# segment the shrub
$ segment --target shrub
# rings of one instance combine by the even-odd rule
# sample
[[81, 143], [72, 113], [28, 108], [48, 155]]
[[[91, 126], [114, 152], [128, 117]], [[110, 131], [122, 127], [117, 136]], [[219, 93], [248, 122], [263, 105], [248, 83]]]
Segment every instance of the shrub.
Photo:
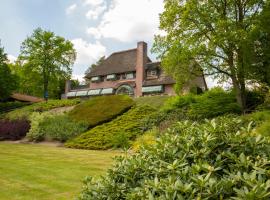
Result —
[[47, 111], [51, 109], [68, 106], [72, 106], [77, 104], [81, 101], [78, 99], [74, 99], [70, 100], [50, 100], [47, 102], [41, 102], [33, 104], [32, 105], [23, 107], [24, 108], [17, 109], [8, 113], [7, 113], [5, 117], [9, 119], [29, 119], [30, 115], [34, 112], [42, 112]]
[[241, 113], [241, 110], [236, 101], [236, 100], [235, 96], [233, 92], [227, 92], [220, 88], [214, 88], [201, 95], [197, 96], [196, 97], [196, 101], [190, 105], [190, 108], [188, 112], [188, 116], [194, 119], [212, 118], [218, 116], [230, 113], [234, 113], [236, 114]]
[[87, 125], [83, 123], [79, 122], [76, 122], [72, 120], [66, 115], [62, 114], [58, 115], [53, 115], [49, 113], [33, 113], [31, 117], [31, 128], [28, 134], [27, 133], [27, 138], [32, 141], [38, 141], [47, 140], [52, 141], [50, 140], [63, 142], [78, 135], [79, 134], [86, 131], [87, 129]]
[[0, 103], [0, 113], [2, 113], [7, 112], [16, 108], [19, 108], [27, 105], [29, 104], [25, 103], [16, 101], [14, 102], [6, 102]]
[[188, 94], [186, 95], [173, 97], [169, 99], [164, 103], [166, 104], [162, 107], [162, 111], [169, 112], [178, 109], [188, 109], [191, 104], [196, 102], [196, 96], [193, 94]]
[[140, 107], [135, 107], [131, 109], [127, 112], [120, 116], [110, 122], [97, 126], [85, 133], [84, 133], [73, 139], [68, 141], [65, 146], [73, 148], [90, 149], [108, 149], [114, 147], [123, 147], [130, 146], [130, 141], [135, 139], [139, 135], [140, 135], [144, 132], [141, 128], [142, 123], [142, 119], [156, 110], [149, 106], [138, 106]]
[[183, 199], [269, 199], [270, 195], [269, 190], [270, 186], [269, 161], [270, 145], [269, 141], [260, 135], [254, 136], [250, 134], [251, 128], [251, 124], [245, 126], [239, 118], [223, 117], [202, 123], [186, 121], [179, 122], [177, 126], [166, 134], [162, 135], [153, 146], [149, 146], [130, 156], [124, 156], [117, 158], [114, 167], [108, 171], [106, 175], [99, 180], [94, 180], [90, 177], [86, 178], [84, 187], [79, 199], [83, 200], [90, 199], [163, 199], [161, 200]]
[[69, 113], [69, 116], [73, 119], [77, 121], [85, 122], [90, 126], [88, 127], [93, 127], [95, 126], [111, 120], [117, 116], [120, 115], [132, 107], [134, 104], [133, 100], [130, 97], [122, 95], [113, 95], [111, 96], [102, 96], [93, 98], [78, 105]]
[[153, 130], [150, 130], [145, 133], [137, 138], [136, 139], [133, 143], [132, 145], [132, 149], [135, 151], [137, 151], [143, 146], [147, 146], [152, 145], [156, 143], [156, 139], [158, 134], [156, 129], [151, 129]]
[[25, 134], [29, 131], [30, 127], [29, 121], [25, 120], [9, 120], [3, 119], [5, 120], [0, 120], [0, 140], [17, 140], [21, 139], [27, 135]]

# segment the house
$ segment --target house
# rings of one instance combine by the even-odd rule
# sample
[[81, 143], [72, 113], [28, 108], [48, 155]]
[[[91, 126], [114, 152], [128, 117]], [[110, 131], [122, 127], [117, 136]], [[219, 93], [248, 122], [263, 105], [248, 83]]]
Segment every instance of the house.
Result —
[[[159, 94], [166, 95], [175, 95], [174, 86], [175, 82], [170, 76], [166, 75], [160, 66], [160, 62], [152, 62], [150, 58], [147, 55], [147, 44], [144, 42], [137, 42], [137, 48], [127, 50], [113, 53], [100, 64], [91, 70], [91, 72], [84, 77], [90, 81], [90, 85], [79, 89], [70, 89], [70, 82], [66, 82], [66, 91], [65, 96], [68, 98], [92, 96], [102, 95], [125, 94], [136, 97]], [[184, 87], [187, 91], [191, 86], [195, 86], [203, 90], [207, 88], [204, 76], [200, 76], [193, 80], [189, 87]]]

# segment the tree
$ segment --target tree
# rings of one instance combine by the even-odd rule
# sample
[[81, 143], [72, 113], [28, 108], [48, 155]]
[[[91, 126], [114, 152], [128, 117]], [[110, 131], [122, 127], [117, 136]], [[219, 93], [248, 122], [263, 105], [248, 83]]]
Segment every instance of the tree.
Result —
[[10, 69], [7, 63], [8, 63], [8, 61], [6, 53], [4, 53], [4, 48], [0, 46], [0, 100], [3, 100], [7, 98], [11, 95], [12, 91], [16, 89], [16, 82], [17, 84], [16, 76], [13, 74], [12, 74]]
[[231, 81], [236, 94], [237, 102], [244, 111], [246, 99], [245, 91], [246, 89], [246, 80], [251, 66], [247, 57], [250, 53], [250, 49], [246, 48], [246, 44], [250, 43], [252, 30], [258, 26], [260, 20], [260, 16], [267, 0], [206, 0], [201, 1], [195, 0], [165, 0], [165, 10], [160, 17], [160, 29], [165, 31], [168, 34], [164, 36], [156, 36], [153, 51], [158, 54], [162, 61], [162, 65], [168, 73], [172, 74], [178, 83], [182, 84], [198, 74], [202, 68], [205, 75], [211, 75], [223, 81]]
[[85, 72], [85, 76], [86, 75], [91, 72], [92, 68], [93, 69], [104, 62], [105, 58], [105, 56], [104, 56], [100, 57], [100, 58], [97, 62], [93, 64], [89, 67], [88, 68]]
[[63, 80], [70, 79], [72, 71], [72, 66], [76, 58], [76, 53], [71, 42], [62, 38], [64, 37], [57, 36], [52, 32], [43, 30], [40, 28], [34, 30], [33, 34], [25, 40], [22, 44], [21, 48], [21, 52], [19, 58], [24, 67], [24, 73], [30, 72], [35, 75], [30, 78], [42, 81], [44, 98], [47, 100], [48, 96], [48, 92], [51, 86], [56, 86], [51, 90], [59, 90], [59, 86]]

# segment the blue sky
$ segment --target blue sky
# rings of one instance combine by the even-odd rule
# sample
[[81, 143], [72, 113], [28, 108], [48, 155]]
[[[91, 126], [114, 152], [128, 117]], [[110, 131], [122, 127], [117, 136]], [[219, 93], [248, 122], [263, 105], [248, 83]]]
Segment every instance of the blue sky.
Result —
[[[163, 0], [0, 0], [0, 28], [1, 26], [0, 36], [1, 42], [9, 56], [11, 60], [17, 57], [19, 53], [21, 43], [27, 36], [31, 35], [34, 29], [38, 27], [49, 30], [72, 41], [77, 52], [77, 60], [73, 69], [73, 75], [77, 78], [81, 78], [87, 68], [99, 58], [104, 55], [108, 56], [113, 52], [136, 47], [137, 42], [143, 40], [147, 43], [150, 50], [153, 40], [154, 34], [159, 33], [158, 28], [158, 15], [163, 9]], [[153, 59], [155, 59], [153, 55], [149, 55]]]

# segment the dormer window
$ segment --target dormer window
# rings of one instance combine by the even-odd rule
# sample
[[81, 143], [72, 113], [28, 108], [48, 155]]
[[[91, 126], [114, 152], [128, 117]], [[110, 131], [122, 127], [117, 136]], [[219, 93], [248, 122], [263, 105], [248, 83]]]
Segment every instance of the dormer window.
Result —
[[106, 79], [109, 80], [115, 80], [116, 78], [116, 74], [109, 74], [111, 75], [107, 75]]
[[91, 82], [100, 82], [101, 81], [101, 77], [97, 76], [96, 77], [92, 77], [91, 80]]
[[127, 73], [126, 75], [126, 79], [133, 79], [134, 78], [134, 74], [132, 73]]
[[148, 71], [147, 72], [147, 76], [157, 76], [157, 70], [150, 70]]

